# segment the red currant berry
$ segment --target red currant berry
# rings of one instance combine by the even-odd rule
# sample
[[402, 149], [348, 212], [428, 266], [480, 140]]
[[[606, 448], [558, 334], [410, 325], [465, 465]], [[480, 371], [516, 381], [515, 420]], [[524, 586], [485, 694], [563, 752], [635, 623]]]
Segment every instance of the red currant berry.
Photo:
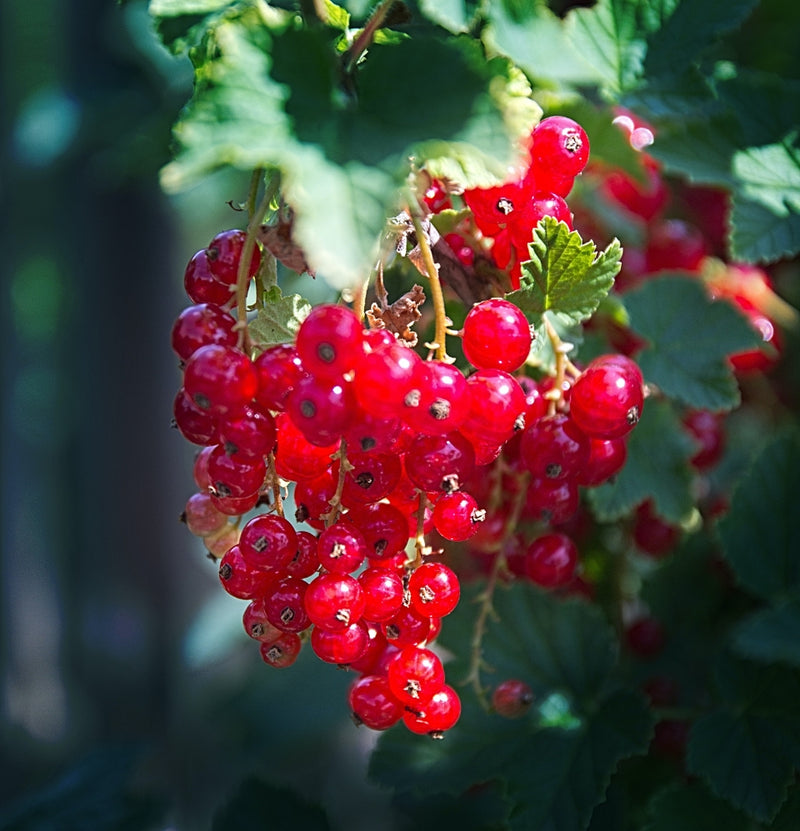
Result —
[[363, 351], [362, 343], [363, 337], [361, 324], [355, 314], [347, 307], [327, 304], [315, 307], [304, 320], [297, 333], [296, 347], [305, 369], [316, 377], [336, 380], [354, 368]]
[[463, 491], [450, 494], [445, 494], [439, 499], [434, 507], [433, 516], [433, 522], [436, 529], [444, 538], [453, 541], [463, 541], [468, 539], [476, 533], [480, 524], [484, 520], [486, 513], [480, 509], [474, 497]]
[[426, 615], [432, 617], [442, 617], [452, 612], [457, 605], [460, 595], [460, 585], [457, 575], [447, 566], [441, 563], [424, 563], [415, 570], [409, 579], [408, 588], [412, 607], [421, 615]]
[[590, 453], [590, 440], [569, 417], [562, 413], [557, 413], [540, 419], [524, 431], [521, 441], [520, 450], [523, 462], [536, 479], [565, 479], [574, 477], [587, 463]]
[[706, 471], [713, 467], [721, 459], [725, 445], [725, 437], [723, 429], [723, 415], [706, 410], [693, 410], [686, 414], [683, 420], [684, 425], [699, 445], [699, 449], [691, 459], [690, 462], [697, 471]]
[[202, 347], [194, 352], [187, 362], [184, 374], [184, 387], [196, 407], [220, 418], [236, 416], [242, 413], [258, 390], [258, 378], [252, 363], [248, 357], [233, 347], [214, 344]]
[[208, 470], [212, 483], [213, 493], [224, 498], [230, 497], [239, 498], [246, 497], [256, 493], [264, 482], [266, 474], [266, 467], [263, 458], [240, 459], [229, 456], [222, 445], [218, 445], [209, 456]]
[[[237, 283], [239, 264], [246, 239], [246, 232], [234, 229], [221, 232], [215, 236], [206, 250], [210, 272], [219, 280], [231, 287]], [[252, 278], [257, 272], [261, 262], [261, 252], [256, 245], [253, 251], [247, 273], [248, 279]]]
[[590, 146], [588, 138], [582, 127], [572, 119], [562, 116], [552, 116], [541, 120], [531, 133], [530, 146], [531, 167], [540, 189], [548, 189], [546, 179], [552, 170], [559, 177], [574, 177], [581, 173], [589, 158]]
[[272, 584], [264, 596], [265, 608], [268, 620], [276, 627], [282, 631], [289, 632], [299, 632], [308, 628], [311, 624], [311, 620], [306, 611], [304, 600], [308, 587], [307, 582], [295, 577], [285, 577]]
[[192, 443], [200, 445], [216, 445], [218, 440], [218, 419], [210, 413], [196, 407], [182, 387], [175, 397], [173, 409], [174, 424], [185, 438]]
[[360, 620], [340, 630], [327, 630], [316, 626], [311, 632], [311, 647], [315, 654], [324, 662], [342, 665], [348, 665], [362, 657], [369, 645], [369, 638], [366, 625]]
[[359, 620], [363, 616], [366, 600], [360, 582], [348, 574], [326, 573], [318, 576], [308, 584], [308, 590], [305, 598], [306, 610], [312, 622], [318, 627], [332, 631], [343, 629]]
[[415, 646], [408, 646], [401, 650], [388, 667], [387, 673], [389, 686], [393, 695], [405, 705], [416, 707], [425, 704], [444, 684], [445, 674], [441, 661], [435, 653], [428, 649]]
[[243, 626], [248, 636], [263, 643], [272, 643], [280, 637], [283, 631], [272, 625], [267, 616], [265, 601], [263, 597], [252, 600], [248, 605], [243, 615]]
[[680, 537], [679, 529], [663, 520], [656, 512], [651, 499], [638, 506], [635, 515], [633, 533], [634, 542], [641, 552], [654, 558], [660, 558], [666, 556], [676, 545]]
[[287, 398], [298, 382], [308, 374], [304, 369], [296, 348], [293, 344], [279, 344], [266, 349], [253, 361], [259, 380], [258, 392], [256, 398], [258, 405], [266, 410], [280, 412], [285, 410]]
[[262, 458], [270, 453], [274, 449], [276, 441], [276, 431], [275, 422], [270, 412], [262, 412], [251, 407], [246, 407], [241, 415], [235, 418], [221, 420], [219, 427], [219, 443], [224, 447], [227, 454], [244, 461]]
[[430, 698], [421, 709], [407, 708], [403, 716], [403, 722], [410, 731], [416, 734], [427, 734], [436, 739], [443, 739], [443, 734], [457, 723], [461, 713], [461, 703], [458, 695], [453, 688], [446, 684]]
[[356, 724], [363, 724], [373, 730], [385, 730], [397, 723], [404, 713], [404, 706], [392, 695], [386, 677], [378, 675], [365, 675], [354, 682], [350, 688], [348, 695], [348, 701]]
[[584, 486], [591, 487], [604, 483], [619, 472], [623, 468], [627, 458], [627, 447], [625, 438], [607, 439], [590, 438], [590, 450], [589, 457], [584, 467], [578, 470], [575, 476], [577, 483]]
[[659, 654], [664, 648], [666, 641], [666, 633], [662, 624], [653, 617], [641, 617], [630, 624], [625, 631], [625, 640], [630, 650], [638, 656], [644, 658], [651, 658]]
[[526, 554], [526, 571], [530, 579], [538, 585], [548, 588], [566, 585], [573, 577], [578, 559], [578, 551], [573, 541], [566, 535], [559, 533], [550, 533], [538, 537], [530, 546]]
[[341, 519], [321, 533], [318, 542], [318, 557], [321, 566], [329, 571], [344, 574], [349, 574], [361, 566], [367, 554], [366, 544], [363, 536], [358, 528], [346, 519]]
[[264, 595], [274, 581], [273, 575], [253, 567], [244, 560], [238, 545], [233, 545], [222, 558], [219, 565], [219, 579], [225, 591], [237, 598], [249, 600]]
[[460, 430], [471, 442], [501, 445], [517, 431], [524, 427], [524, 414], [526, 407], [526, 396], [516, 379], [505, 371], [494, 369], [480, 369], [467, 379], [467, 388], [469, 404], [469, 415]]
[[522, 716], [529, 710], [534, 698], [531, 687], [523, 681], [516, 679], [510, 679], [499, 683], [492, 693], [492, 706], [497, 713], [506, 718], [517, 718]]
[[292, 559], [297, 549], [298, 542], [297, 535], [293, 527], [285, 518], [275, 515], [260, 514], [247, 522], [242, 529], [239, 543], [244, 559], [253, 566], [262, 569], [282, 571]]
[[310, 443], [320, 446], [326, 446], [337, 442], [355, 420], [356, 407], [350, 382], [341, 379], [334, 383], [311, 375], [300, 380], [288, 398], [286, 410], [288, 415]]
[[185, 361], [200, 347], [211, 344], [218, 344], [234, 347], [237, 341], [233, 317], [217, 305], [205, 303], [191, 306], [183, 310], [174, 324], [171, 335], [172, 347], [178, 357]]
[[403, 551], [409, 539], [409, 523], [405, 515], [391, 503], [381, 502], [369, 505], [359, 506], [350, 510], [347, 515], [348, 520], [360, 530], [365, 540], [367, 556], [371, 560], [384, 559]]
[[197, 536], [204, 537], [219, 531], [228, 523], [228, 517], [216, 509], [210, 495], [206, 493], [194, 493], [187, 502], [182, 517], [190, 532]]
[[311, 480], [323, 474], [331, 467], [331, 456], [338, 450], [338, 442], [320, 446], [309, 442], [300, 430], [285, 413], [280, 413], [275, 420], [278, 439], [275, 460], [277, 473], [283, 478], [290, 481]]
[[525, 513], [527, 517], [536, 521], [553, 524], [566, 522], [576, 514], [579, 506], [579, 489], [575, 479], [545, 479], [531, 479], [525, 502]]
[[468, 404], [465, 397], [466, 389], [466, 381], [459, 369], [442, 361], [429, 361], [418, 364], [414, 376], [412, 389], [408, 393], [405, 400], [402, 415], [407, 424], [417, 433], [442, 435], [456, 429], [468, 416]]
[[366, 604], [363, 614], [368, 621], [379, 622], [390, 620], [396, 615], [403, 603], [404, 590], [402, 578], [396, 571], [379, 567], [369, 567], [359, 575], [358, 581], [362, 588]]
[[241, 516], [255, 508], [261, 494], [257, 491], [245, 497], [223, 497], [213, 493], [211, 495], [212, 501], [217, 510], [229, 516]]
[[297, 548], [293, 557], [285, 567], [286, 574], [300, 578], [309, 577], [319, 569], [319, 563], [317, 553], [317, 538], [308, 532], [302, 531], [297, 533]]
[[210, 303], [220, 306], [227, 304], [233, 297], [231, 286], [216, 278], [210, 271], [207, 252], [204, 248], [193, 256], [186, 267], [184, 278], [184, 286], [187, 294], [194, 303]]
[[359, 358], [355, 368], [353, 387], [358, 402], [365, 412], [377, 418], [390, 418], [398, 416], [402, 410], [406, 396], [413, 387], [416, 367], [422, 362], [419, 356], [405, 344], [393, 340], [388, 343], [382, 343], [374, 348], [367, 349]]
[[570, 415], [574, 423], [586, 434], [596, 438], [613, 439], [627, 435], [639, 421], [644, 403], [642, 374], [637, 365], [629, 358], [623, 355], [604, 355], [592, 360], [574, 383], [570, 395]]
[[440, 491], [447, 493], [457, 491], [473, 472], [475, 455], [472, 446], [469, 441], [456, 431], [443, 436], [430, 436], [422, 435], [416, 438], [405, 455], [405, 468], [409, 478], [421, 490], [433, 492]]
[[431, 634], [432, 619], [428, 616], [421, 614], [411, 606], [402, 606], [395, 616], [390, 620], [381, 624], [381, 629], [388, 643], [400, 648], [419, 644], [427, 640]]
[[398, 484], [402, 471], [402, 463], [397, 455], [371, 452], [373, 453], [350, 453], [347, 460], [352, 469], [348, 470], [345, 478], [342, 496], [343, 503], [349, 507], [354, 505], [374, 503], [386, 497]]
[[494, 298], [474, 305], [464, 320], [462, 345], [466, 359], [478, 369], [496, 369], [513, 372], [524, 364], [530, 351], [532, 340], [530, 325], [521, 310], [513, 304], [501, 298]]
[[302, 647], [302, 642], [300, 638], [296, 633], [284, 632], [278, 639], [270, 643], [261, 643], [260, 652], [265, 663], [276, 668], [284, 668], [290, 666], [295, 662]]

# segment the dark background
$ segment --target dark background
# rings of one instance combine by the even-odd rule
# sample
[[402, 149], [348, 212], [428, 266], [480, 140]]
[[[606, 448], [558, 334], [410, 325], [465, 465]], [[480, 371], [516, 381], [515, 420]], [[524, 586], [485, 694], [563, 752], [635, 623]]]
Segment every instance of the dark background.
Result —
[[[371, 736], [348, 723], [345, 701], [346, 675], [304, 657], [287, 673], [268, 671], [240, 626], [243, 605], [220, 592], [213, 564], [177, 519], [191, 491], [192, 448], [168, 424], [180, 374], [168, 343], [171, 324], [183, 306], [182, 275], [187, 260], [219, 230], [237, 224], [225, 202], [244, 197], [246, 181], [222, 176], [177, 198], [164, 197], [156, 173], [168, 157], [170, 125], [191, 90], [188, 61], [171, 59], [150, 34], [145, 2], [117, 5], [109, 0], [4, 0], [0, 6], [0, 116], [3, 122], [0, 191], [2, 232], [0, 314], [2, 378], [0, 549], [0, 829], [209, 828], [214, 812], [251, 773], [324, 802], [337, 828], [390, 828], [388, 797], [365, 784], [364, 771]], [[738, 42], [746, 63], [773, 71], [796, 70], [796, 28], [782, 25], [783, 2], [765, 3]]]

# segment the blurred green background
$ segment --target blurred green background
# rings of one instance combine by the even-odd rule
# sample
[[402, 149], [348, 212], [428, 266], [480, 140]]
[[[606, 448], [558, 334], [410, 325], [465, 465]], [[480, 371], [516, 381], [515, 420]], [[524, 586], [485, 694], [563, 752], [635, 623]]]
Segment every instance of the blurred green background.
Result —
[[0, 535], [0, 829], [210, 828], [213, 814], [248, 774], [324, 802], [337, 828], [389, 827], [385, 797], [366, 786], [364, 772], [370, 736], [349, 723], [345, 695], [348, 676], [305, 656], [286, 674], [268, 669], [240, 624], [245, 603], [224, 594], [203, 546], [178, 520], [192, 483], [193, 448], [170, 426], [172, 402], [181, 377], [168, 341], [172, 323], [186, 303], [181, 280], [187, 260], [219, 230], [239, 223], [226, 202], [245, 198], [247, 178], [220, 176], [178, 198], [168, 199], [159, 190], [157, 172], [168, 158], [171, 124], [191, 90], [189, 60], [171, 58], [153, 38], [145, 3], [104, 0], [4, 0], [0, 7], [1, 111], [4, 129], [0, 192], [2, 219], [2, 394]]
[[[4, 126], [0, 163], [2, 392], [0, 536], [0, 829], [210, 829], [214, 812], [249, 774], [324, 802], [334, 827], [348, 830], [393, 828], [388, 795], [366, 785], [364, 773], [372, 735], [352, 727], [346, 713], [347, 676], [304, 655], [290, 672], [270, 672], [241, 628], [242, 603], [222, 593], [202, 545], [176, 520], [192, 489], [192, 449], [168, 424], [180, 374], [168, 343], [171, 325], [184, 304], [182, 277], [186, 261], [218, 231], [237, 223], [226, 201], [243, 199], [247, 179], [221, 175], [179, 197], [168, 199], [159, 191], [157, 173], [169, 155], [169, 127], [191, 90], [189, 61], [173, 59], [154, 42], [144, 1], [118, 5], [110, 0], [4, 0], [0, 6], [0, 115]], [[797, 13], [792, 3], [765, 2], [737, 41], [744, 63], [797, 77]]]

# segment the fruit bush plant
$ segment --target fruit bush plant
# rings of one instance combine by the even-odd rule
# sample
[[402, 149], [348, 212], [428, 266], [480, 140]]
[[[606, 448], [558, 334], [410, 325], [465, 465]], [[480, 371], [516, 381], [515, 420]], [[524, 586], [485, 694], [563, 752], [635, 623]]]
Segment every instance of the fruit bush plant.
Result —
[[171, 332], [182, 375], [174, 407], [175, 425], [199, 449], [185, 523], [204, 542], [224, 590], [242, 600], [244, 633], [257, 643], [267, 671], [287, 671], [303, 651], [353, 673], [347, 700], [335, 703], [363, 729], [379, 733], [369, 772], [417, 827], [544, 829], [794, 828], [800, 821], [800, 654], [798, 650], [800, 565], [794, 530], [800, 459], [791, 392], [779, 380], [797, 314], [775, 287], [774, 274], [800, 251], [799, 98], [791, 82], [738, 68], [721, 55], [719, 42], [745, 22], [755, 2], [605, 0], [557, 14], [541, 4], [504, 2], [268, 4], [259, 0], [151, 0], [151, 11], [164, 44], [193, 61], [194, 93], [175, 125], [175, 157], [162, 173], [166, 190], [185, 189], [224, 166], [247, 172], [250, 188], [231, 196], [231, 223], [189, 259], [183, 280], [189, 302]]

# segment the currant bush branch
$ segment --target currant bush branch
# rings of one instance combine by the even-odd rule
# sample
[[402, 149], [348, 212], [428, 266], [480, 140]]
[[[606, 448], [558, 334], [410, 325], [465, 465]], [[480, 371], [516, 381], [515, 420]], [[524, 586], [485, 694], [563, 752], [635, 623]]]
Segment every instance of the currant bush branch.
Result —
[[428, 279], [430, 285], [435, 315], [435, 331], [433, 348], [437, 359], [449, 362], [446, 349], [446, 334], [450, 324], [446, 314], [445, 303], [437, 266], [434, 260], [427, 235], [424, 231], [420, 218], [413, 210], [409, 210]]

